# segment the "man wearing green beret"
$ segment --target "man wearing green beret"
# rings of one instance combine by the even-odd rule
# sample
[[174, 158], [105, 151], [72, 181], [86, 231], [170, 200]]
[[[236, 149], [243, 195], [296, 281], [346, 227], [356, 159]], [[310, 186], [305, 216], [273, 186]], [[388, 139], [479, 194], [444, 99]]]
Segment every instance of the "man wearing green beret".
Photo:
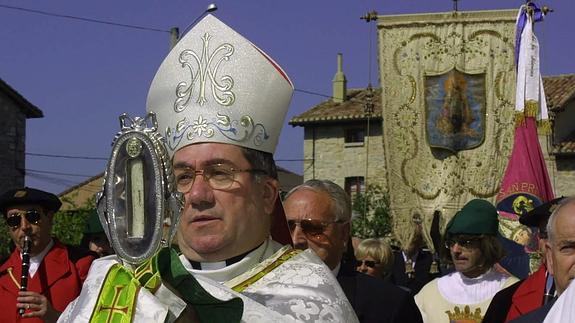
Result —
[[446, 260], [452, 263], [455, 271], [450, 274], [434, 280], [427, 284], [415, 297], [416, 302], [422, 314], [424, 322], [447, 322], [452, 321], [481, 322], [494, 295], [500, 290], [516, 282], [517, 278], [502, 270], [496, 264], [503, 256], [503, 250], [497, 238], [498, 226], [498, 215], [494, 206], [486, 200], [475, 199], [470, 201], [459, 211], [455, 215], [448, 224], [444, 235]]

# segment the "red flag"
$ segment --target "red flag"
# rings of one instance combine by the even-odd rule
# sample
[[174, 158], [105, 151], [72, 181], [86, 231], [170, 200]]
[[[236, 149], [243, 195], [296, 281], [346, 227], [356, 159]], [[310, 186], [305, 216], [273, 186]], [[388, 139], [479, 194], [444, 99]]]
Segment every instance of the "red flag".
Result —
[[501, 189], [496, 199], [497, 208], [500, 212], [500, 228], [504, 236], [526, 246], [528, 237], [520, 231], [525, 229], [519, 228], [518, 220], [521, 215], [553, 198], [553, 193], [537, 133], [537, 125], [535, 119], [527, 116], [524, 122], [516, 127], [513, 149], [502, 183]]
[[522, 245], [527, 245], [530, 241], [531, 232], [528, 228], [519, 224], [518, 220], [521, 215], [549, 200], [553, 199], [553, 194], [537, 133], [537, 118], [542, 125], [548, 125], [547, 114], [547, 108], [544, 91], [539, 69], [539, 43], [533, 31], [534, 22], [542, 20], [543, 16], [542, 12], [535, 3], [530, 2], [521, 6], [517, 21], [517, 42], [516, 46], [517, 68], [517, 78], [515, 110], [517, 123], [512, 153], [501, 185], [501, 189], [496, 199], [496, 203], [500, 214], [500, 232], [507, 238], [513, 240]]

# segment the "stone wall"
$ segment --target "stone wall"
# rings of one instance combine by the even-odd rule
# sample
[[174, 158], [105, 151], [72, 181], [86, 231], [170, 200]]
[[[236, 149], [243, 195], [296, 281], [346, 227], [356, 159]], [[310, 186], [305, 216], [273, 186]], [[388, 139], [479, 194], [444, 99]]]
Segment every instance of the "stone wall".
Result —
[[370, 134], [362, 144], [344, 144], [344, 134], [346, 127], [355, 127], [367, 124], [363, 123], [323, 125], [310, 125], [305, 127], [304, 140], [304, 180], [314, 179], [328, 179], [344, 187], [346, 177], [366, 177], [366, 161], [367, 145], [369, 145], [369, 156], [367, 184], [380, 184], [385, 186], [385, 161], [383, 147], [381, 122], [373, 122], [370, 126]]
[[[314, 179], [329, 179], [344, 187], [346, 177], [365, 176], [366, 162], [365, 163], [366, 149], [365, 143], [361, 145], [345, 145], [344, 140], [344, 132], [347, 127], [361, 125], [358, 123], [345, 125], [339, 124], [313, 125], [305, 126], [304, 143], [304, 180]], [[556, 196], [564, 196], [575, 195], [575, 156], [555, 156], [549, 154], [551, 142], [549, 136], [541, 135], [539, 140], [546, 163], [550, 180]], [[369, 155], [368, 184], [379, 184], [386, 187], [385, 178], [385, 162], [382, 137], [382, 128], [379, 123], [370, 126], [369, 147]]]
[[25, 152], [25, 144], [26, 118], [19, 107], [8, 97], [0, 91], [0, 125], [0, 193], [13, 188], [24, 186]]

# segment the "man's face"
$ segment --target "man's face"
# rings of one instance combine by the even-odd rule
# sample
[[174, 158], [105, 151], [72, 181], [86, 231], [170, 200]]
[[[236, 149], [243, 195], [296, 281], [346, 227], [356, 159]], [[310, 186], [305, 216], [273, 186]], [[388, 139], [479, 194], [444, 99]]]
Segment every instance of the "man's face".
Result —
[[554, 276], [557, 292], [560, 294], [566, 289], [575, 276], [575, 202], [564, 206], [558, 211], [554, 224], [554, 235], [548, 239], [546, 246], [546, 256], [548, 264], [548, 270]]
[[[9, 227], [9, 234], [16, 246], [20, 251], [22, 250], [25, 236], [28, 235], [31, 239], [31, 247], [30, 254], [33, 256], [41, 252], [48, 244], [51, 238], [52, 220], [53, 212], [46, 213], [43, 207], [36, 205], [16, 205], [6, 209], [6, 218], [15, 217], [20, 217], [20, 224], [16, 227]], [[39, 212], [39, 220], [36, 224], [28, 221], [26, 214], [28, 212], [32, 213]], [[32, 217], [30, 214], [28, 217]]]
[[483, 255], [480, 249], [480, 237], [465, 235], [457, 235], [450, 238], [447, 243], [449, 247], [451, 258], [454, 264], [455, 270], [470, 278], [477, 277], [485, 272], [490, 268], [484, 268], [482, 259]]
[[[236, 172], [234, 181], [229, 188], [222, 190], [213, 189], [205, 180], [203, 175], [197, 174], [195, 179], [189, 190], [184, 193], [185, 203], [180, 222], [178, 240], [182, 252], [190, 259], [197, 261], [221, 261], [239, 255], [257, 247], [269, 236], [271, 218], [270, 217], [277, 194], [277, 181], [267, 176], [262, 176], [257, 180], [250, 172]], [[179, 176], [191, 171], [199, 171], [216, 164], [222, 164], [234, 169], [245, 170], [253, 169], [245, 158], [240, 148], [234, 145], [215, 143], [201, 143], [186, 146], [177, 151], [173, 158], [174, 170], [177, 182]]]
[[[294, 247], [300, 249], [304, 249], [311, 248], [326, 264], [330, 269], [334, 269], [340, 262], [349, 236], [349, 223], [334, 223], [335, 219], [335, 215], [332, 210], [331, 201], [327, 193], [321, 192], [317, 192], [303, 188], [291, 194], [284, 203], [284, 208], [288, 222], [293, 221], [299, 225], [290, 225], [290, 231]], [[301, 221], [310, 219], [322, 222], [325, 224], [323, 232], [307, 233], [302, 230]]]

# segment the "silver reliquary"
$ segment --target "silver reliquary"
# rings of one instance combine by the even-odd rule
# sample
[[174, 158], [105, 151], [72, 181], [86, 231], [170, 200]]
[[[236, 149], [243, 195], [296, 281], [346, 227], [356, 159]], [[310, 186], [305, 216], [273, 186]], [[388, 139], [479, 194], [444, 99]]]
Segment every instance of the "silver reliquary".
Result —
[[182, 197], [174, 188], [174, 178], [170, 161], [162, 138], [157, 131], [156, 115], [151, 111], [143, 118], [137, 117], [133, 119], [126, 114], [120, 116], [121, 131], [115, 137], [110, 158], [106, 170], [102, 192], [98, 194], [97, 207], [100, 220], [111, 244], [123, 265], [134, 268], [154, 255], [161, 247], [169, 245], [175, 233], [177, 227], [182, 205]]

